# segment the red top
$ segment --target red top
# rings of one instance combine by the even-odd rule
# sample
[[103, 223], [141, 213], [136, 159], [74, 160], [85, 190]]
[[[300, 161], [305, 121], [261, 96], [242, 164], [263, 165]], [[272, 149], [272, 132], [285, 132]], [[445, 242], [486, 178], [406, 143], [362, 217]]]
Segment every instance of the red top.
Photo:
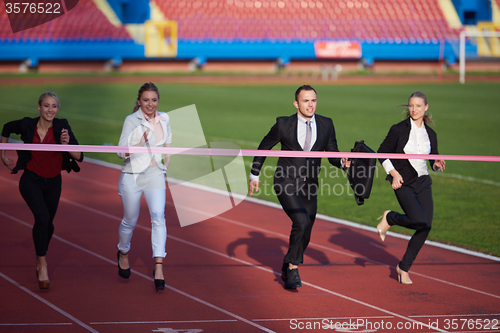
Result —
[[[27, 164], [27, 169], [33, 172], [42, 177], [47, 178], [51, 178], [55, 177], [61, 173], [62, 167], [63, 156], [62, 152], [52, 151], [31, 151], [31, 160]], [[53, 127], [49, 128], [42, 142], [36, 128], [32, 144], [56, 144], [54, 137]]]

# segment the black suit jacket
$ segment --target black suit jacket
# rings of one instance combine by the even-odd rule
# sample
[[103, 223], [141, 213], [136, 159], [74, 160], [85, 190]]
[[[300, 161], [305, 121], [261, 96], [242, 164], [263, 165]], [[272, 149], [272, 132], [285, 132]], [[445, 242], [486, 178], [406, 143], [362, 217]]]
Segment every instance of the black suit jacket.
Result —
[[[23, 119], [9, 122], [4, 125], [2, 132], [2, 136], [9, 137], [11, 133], [15, 133], [21, 135], [21, 140], [25, 143], [32, 143], [33, 141], [35, 131], [39, 118], [33, 118], [25, 117]], [[70, 139], [69, 144], [78, 145], [78, 142], [75, 137], [67, 120], [63, 119], [54, 118], [53, 123], [54, 138], [57, 144], [60, 144], [60, 137], [63, 129], [67, 129]], [[26, 168], [26, 164], [31, 160], [31, 151], [17, 150], [18, 158], [15, 168], [14, 166], [12, 173], [14, 174], [18, 172], [18, 170], [23, 170]], [[61, 169], [70, 172], [71, 170], [78, 172], [80, 169], [78, 165], [68, 152], [63, 152], [63, 163]], [[81, 157], [78, 161], [80, 163], [83, 159], [83, 154], [82, 152]]]
[[[405, 120], [392, 126], [387, 136], [380, 146], [377, 152], [380, 153], [400, 153], [404, 154], [404, 148], [409, 139], [411, 128], [410, 117]], [[418, 178], [418, 173], [411, 165], [408, 159], [392, 159], [391, 161], [394, 167], [402, 176], [405, 183], [405, 185]], [[437, 136], [434, 130], [424, 123], [431, 145], [431, 154], [438, 154]], [[388, 175], [386, 179], [392, 182], [392, 176]], [[434, 160], [429, 160], [432, 169], [434, 164]], [[380, 163], [384, 163], [385, 159], [379, 159]]]
[[[297, 178], [302, 178], [303, 180], [317, 184], [320, 170], [321, 158], [285, 157], [280, 157], [278, 161], [274, 177], [274, 184], [295, 183]], [[260, 150], [271, 150], [276, 144], [281, 143], [281, 150], [296, 151], [301, 151], [303, 150], [298, 141], [297, 132], [298, 114], [287, 117], [278, 117], [275, 123], [267, 135], [263, 139], [258, 148]], [[316, 141], [310, 151], [328, 151], [339, 152], [338, 148], [332, 119], [316, 114], [317, 137]], [[253, 161], [251, 173], [258, 176], [266, 158], [265, 156], [255, 156]], [[341, 167], [341, 158], [329, 158], [329, 162], [336, 167]]]

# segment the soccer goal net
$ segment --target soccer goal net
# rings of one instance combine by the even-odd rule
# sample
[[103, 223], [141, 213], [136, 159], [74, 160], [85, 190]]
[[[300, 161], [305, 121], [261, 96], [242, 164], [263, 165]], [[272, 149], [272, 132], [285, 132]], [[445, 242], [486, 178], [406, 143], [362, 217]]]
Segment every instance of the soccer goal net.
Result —
[[477, 46], [477, 59], [487, 59], [498, 58], [500, 61], [500, 26], [489, 23], [479, 23], [477, 29], [478, 30], [465, 30], [461, 32], [460, 37], [459, 62], [460, 83], [465, 83], [466, 65], [467, 54], [466, 51], [466, 42], [468, 38], [473, 44]]

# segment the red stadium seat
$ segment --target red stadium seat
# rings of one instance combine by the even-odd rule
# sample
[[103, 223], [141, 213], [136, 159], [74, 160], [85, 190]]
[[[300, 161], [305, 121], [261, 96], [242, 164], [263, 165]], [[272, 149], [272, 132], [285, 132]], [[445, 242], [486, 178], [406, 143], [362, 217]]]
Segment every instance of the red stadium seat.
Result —
[[82, 40], [91, 39], [132, 39], [124, 27], [116, 27], [110, 23], [106, 17], [95, 5], [92, 0], [80, 0], [78, 5], [68, 13], [54, 20], [42, 25], [13, 34], [7, 17], [4, 10], [0, 11], [0, 39], [7, 38], [17, 40], [26, 39], [41, 40], [73, 40], [78, 39]]
[[[257, 0], [152, 0], [160, 9], [166, 18], [177, 21], [179, 29], [178, 34], [179, 38], [337, 38], [399, 38], [399, 40], [414, 38], [440, 39], [445, 38], [458, 38], [461, 29], [453, 29], [448, 26], [437, 0]], [[50, 23], [15, 34], [11, 32], [9, 21], [4, 11], [0, 11], [0, 38], [82, 39], [131, 39], [125, 28], [113, 26], [91, 0], [80, 0], [79, 5], [67, 14]], [[500, 0], [494, 0], [500, 5]]]

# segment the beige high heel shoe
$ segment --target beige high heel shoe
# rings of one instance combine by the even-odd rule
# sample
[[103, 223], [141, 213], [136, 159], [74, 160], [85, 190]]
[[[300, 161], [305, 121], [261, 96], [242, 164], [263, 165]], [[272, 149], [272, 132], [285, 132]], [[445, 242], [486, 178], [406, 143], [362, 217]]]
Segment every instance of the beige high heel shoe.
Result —
[[406, 272], [400, 269], [398, 264], [396, 268], [396, 269], [398, 276], [398, 282], [404, 285], [410, 285], [412, 284], [412, 280], [411, 280], [408, 275], [408, 279], [403, 280], [401, 276], [403, 272], [408, 274], [408, 272]]
[[385, 239], [387, 232], [390, 228], [391, 227], [388, 223], [386, 218], [388, 213], [390, 212], [390, 210], [386, 210], [383, 214], [383, 215], [376, 219], [378, 220], [382, 219], [382, 220], [377, 226], [377, 230], [382, 241], [385, 241]]
[[45, 280], [41, 280], [39, 279], [41, 268], [41, 267], [45, 266], [45, 269], [47, 269], [46, 265], [47, 265], [45, 257], [46, 256], [40, 257], [37, 256], [36, 275], [38, 281], [39, 287], [39, 289], [49, 289], [50, 283], [49, 279]]
[[48, 280], [39, 280], [39, 274], [40, 270], [38, 269], [36, 269], [36, 276], [38, 280], [39, 288], [40, 289], [49, 289], [50, 283], [50, 281]]

